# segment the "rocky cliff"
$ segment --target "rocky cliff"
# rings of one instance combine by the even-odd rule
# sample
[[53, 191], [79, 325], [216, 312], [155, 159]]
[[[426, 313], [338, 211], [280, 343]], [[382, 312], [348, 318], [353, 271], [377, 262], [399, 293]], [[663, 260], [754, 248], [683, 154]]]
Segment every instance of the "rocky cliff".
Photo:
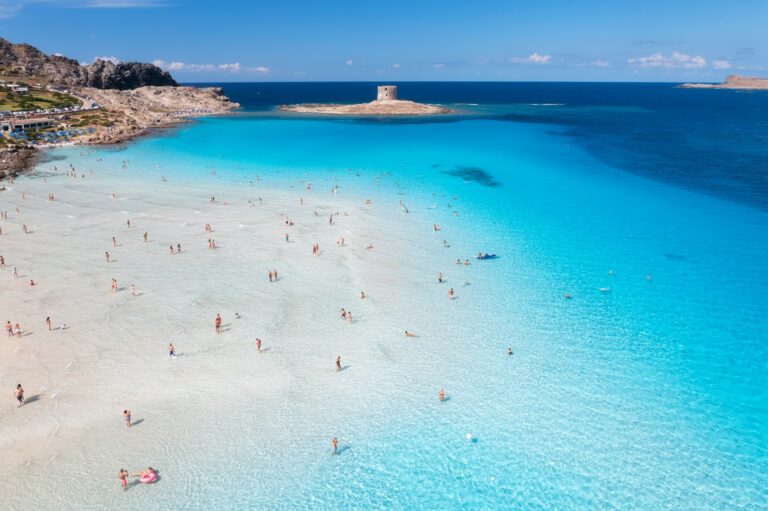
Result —
[[52, 84], [69, 87], [92, 87], [96, 88], [126, 90], [144, 86], [178, 86], [169, 73], [152, 64], [132, 62], [118, 63], [102, 60], [96, 60], [85, 67], [73, 59], [57, 55], [47, 55], [31, 45], [25, 44], [13, 44], [0, 37], [0, 75], [20, 79], [27, 78]]

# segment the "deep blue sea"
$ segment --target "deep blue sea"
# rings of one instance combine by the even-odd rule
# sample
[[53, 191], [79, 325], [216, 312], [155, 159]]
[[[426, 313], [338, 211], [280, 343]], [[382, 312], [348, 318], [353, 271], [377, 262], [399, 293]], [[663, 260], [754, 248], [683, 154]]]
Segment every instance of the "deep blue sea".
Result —
[[[668, 83], [625, 83], [487, 82], [409, 82], [397, 83], [400, 97], [419, 102], [442, 103], [471, 111], [481, 118], [503, 122], [549, 124], [564, 128], [562, 134], [581, 146], [598, 159], [616, 168], [677, 186], [715, 195], [768, 210], [768, 92], [691, 89], [679, 89]], [[275, 104], [311, 102], [344, 103], [368, 102], [372, 99], [377, 83], [245, 83], [215, 84], [223, 87], [226, 94], [240, 103], [245, 111], [263, 112], [273, 110]], [[382, 123], [436, 123], [435, 119], [379, 119], [360, 121]], [[447, 118], [442, 122], [459, 122], [457, 118]]]
[[[405, 201], [413, 214], [444, 227], [438, 238], [425, 228], [426, 259], [403, 266], [403, 275], [414, 276], [413, 294], [398, 299], [439, 341], [406, 358], [398, 356], [397, 339], [359, 339], [385, 348], [378, 375], [393, 384], [363, 411], [319, 397], [314, 422], [292, 430], [296, 444], [276, 446], [285, 462], [264, 463], [264, 453], [249, 452], [247, 443], [212, 472], [227, 474], [211, 484], [191, 486], [174, 498], [195, 509], [644, 509], [768, 509], [768, 92], [678, 89], [671, 84], [528, 83], [399, 83], [400, 98], [449, 105], [461, 113], [435, 118], [328, 118], [279, 113], [275, 105], [304, 102], [364, 102], [375, 97], [375, 83], [222, 84], [225, 93], [244, 107], [236, 116], [205, 119], [118, 150], [102, 150], [105, 162], [130, 160], [133, 167], [178, 178], [206, 180], [215, 168], [218, 177], [246, 182], [256, 178], [280, 186], [306, 179], [385, 202]], [[455, 306], [446, 311], [444, 293], [427, 302], [433, 270], [444, 269], [457, 282], [470, 279]], [[353, 448], [332, 462], [324, 455], [330, 426], [341, 427]], [[455, 258], [481, 251], [496, 252], [500, 257], [457, 272]], [[450, 389], [452, 400], [436, 411], [433, 384], [438, 379]], [[319, 449], [297, 439], [315, 433]], [[426, 267], [430, 278], [418, 280]]]

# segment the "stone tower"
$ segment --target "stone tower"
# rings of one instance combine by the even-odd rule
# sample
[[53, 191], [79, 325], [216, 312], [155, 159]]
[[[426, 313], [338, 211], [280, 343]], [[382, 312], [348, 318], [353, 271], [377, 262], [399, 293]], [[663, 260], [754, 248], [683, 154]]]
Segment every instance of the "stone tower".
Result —
[[378, 85], [377, 101], [390, 100], [397, 100], [397, 87], [393, 85]]

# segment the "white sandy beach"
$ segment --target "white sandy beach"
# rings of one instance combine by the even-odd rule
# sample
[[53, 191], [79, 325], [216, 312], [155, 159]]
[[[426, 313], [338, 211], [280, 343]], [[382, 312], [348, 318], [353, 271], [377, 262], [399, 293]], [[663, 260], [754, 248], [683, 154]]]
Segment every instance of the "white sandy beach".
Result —
[[[78, 178], [67, 177], [63, 168], [43, 179], [54, 163], [41, 164], [36, 177], [20, 177], [0, 195], [0, 210], [7, 210], [0, 247], [7, 265], [0, 271], [2, 320], [20, 324], [23, 335], [0, 340], [0, 445], [0, 500], [14, 502], [14, 509], [41, 508], [68, 495], [89, 496], [103, 503], [120, 496], [116, 470], [125, 465], [132, 472], [148, 464], [159, 466], [167, 488], [193, 485], [202, 462], [195, 442], [219, 438], [224, 443], [212, 452], [226, 452], [226, 439], [243, 434], [243, 424], [258, 428], [252, 442], [263, 442], [272, 464], [293, 448], [324, 451], [350, 411], [362, 418], [385, 421], [394, 400], [391, 382], [407, 375], [410, 382], [426, 377], [423, 400], [434, 401], [439, 384], [434, 374], [419, 374], [431, 356], [418, 350], [416, 343], [437, 346], [440, 318], [418, 310], [419, 298], [408, 286], [434, 285], [435, 273], [422, 267], [436, 243], [428, 220], [402, 213], [397, 202], [364, 204], [364, 198], [331, 193], [329, 184], [317, 184], [308, 192], [302, 183], [286, 183], [283, 190], [225, 184], [209, 185], [135, 179], [129, 170], [107, 168], [94, 161], [91, 168], [77, 168]], [[445, 289], [436, 288], [434, 312], [451, 308]], [[27, 403], [18, 409], [11, 393], [17, 382], [25, 387]], [[122, 422], [121, 410], [130, 409], [137, 424], [129, 430]], [[205, 223], [211, 224], [218, 249], [209, 250]], [[354, 313], [351, 325], [338, 318], [341, 306]], [[223, 316], [223, 333], [214, 334], [215, 314]], [[340, 354], [345, 371], [336, 374], [334, 359]], [[172, 341], [179, 356], [170, 360], [166, 348]], [[405, 339], [405, 328], [423, 334], [417, 339]], [[276, 268], [280, 281], [269, 283], [267, 273]], [[168, 245], [180, 243], [183, 252], [170, 255]], [[255, 337], [263, 339], [264, 353], [256, 353]], [[311, 256], [312, 243], [320, 243], [320, 256]], [[49, 332], [43, 320], [50, 315], [54, 330]], [[117, 279], [118, 293], [110, 292], [111, 278]], [[401, 405], [415, 396], [396, 395]], [[346, 247], [335, 244], [338, 236], [345, 237]], [[286, 227], [281, 212], [296, 224]], [[328, 214], [339, 212], [329, 226]], [[12, 279], [13, 266], [20, 278]]]

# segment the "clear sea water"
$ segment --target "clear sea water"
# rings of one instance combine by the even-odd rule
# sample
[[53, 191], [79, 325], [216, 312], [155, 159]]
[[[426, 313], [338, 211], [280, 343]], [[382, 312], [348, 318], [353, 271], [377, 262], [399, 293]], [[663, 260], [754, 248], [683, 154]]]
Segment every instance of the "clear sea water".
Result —
[[[287, 424], [284, 442], [267, 451], [223, 425], [228, 447], [206, 483], [187, 488], [159, 507], [194, 509], [768, 509], [768, 93], [678, 89], [669, 84], [461, 83], [402, 83], [398, 89], [402, 98], [453, 105], [464, 113], [443, 118], [346, 119], [284, 115], [274, 105], [297, 102], [357, 102], [372, 99], [376, 84], [223, 84], [225, 92], [244, 107], [236, 116], [202, 120], [122, 148], [98, 151], [108, 161], [130, 160], [132, 167], [187, 180], [206, 180], [214, 169], [218, 177], [246, 183], [256, 178], [279, 186], [309, 178], [328, 188], [337, 180], [343, 192], [404, 203], [425, 223], [424, 244], [431, 247], [425, 266], [455, 273], [454, 259], [485, 251], [499, 254], [496, 260], [473, 263], [471, 280], [450, 312], [421, 298], [431, 276], [414, 283], [415, 293], [399, 300], [443, 335], [443, 341], [408, 360], [393, 346], [379, 369], [388, 382], [364, 409], [352, 409], [328, 396], [318, 397], [316, 409], [286, 411], [284, 417], [258, 419], [278, 421], [307, 412], [317, 423]], [[330, 425], [342, 430], [347, 450], [333, 459], [327, 456]], [[434, 405], [438, 379], [452, 398], [441, 406]], [[433, 222], [444, 226], [437, 237], [427, 227]]]

